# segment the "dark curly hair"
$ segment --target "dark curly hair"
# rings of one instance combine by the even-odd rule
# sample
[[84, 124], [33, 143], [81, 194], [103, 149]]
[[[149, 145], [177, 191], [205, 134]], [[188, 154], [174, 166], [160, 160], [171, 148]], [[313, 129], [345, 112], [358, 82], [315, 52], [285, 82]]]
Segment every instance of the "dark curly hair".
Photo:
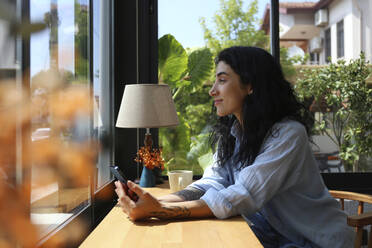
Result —
[[[222, 50], [215, 59], [216, 66], [221, 61], [229, 65], [240, 77], [240, 83], [244, 85], [251, 85], [253, 92], [245, 97], [243, 104], [241, 135], [241, 144], [235, 162], [241, 162], [240, 169], [252, 164], [257, 156], [266, 136], [275, 134], [275, 130], [272, 128], [274, 124], [286, 118], [298, 121], [304, 125], [309, 136], [311, 128], [311, 115], [305, 106], [297, 100], [291, 85], [284, 77], [280, 66], [268, 52], [260, 48], [252, 47], [235, 46]], [[227, 161], [232, 157], [234, 151], [235, 139], [230, 133], [232, 126], [238, 121], [234, 115], [228, 115], [230, 116], [218, 117], [211, 133], [211, 142], [214, 152], [217, 146], [217, 162], [219, 166], [224, 166]]]

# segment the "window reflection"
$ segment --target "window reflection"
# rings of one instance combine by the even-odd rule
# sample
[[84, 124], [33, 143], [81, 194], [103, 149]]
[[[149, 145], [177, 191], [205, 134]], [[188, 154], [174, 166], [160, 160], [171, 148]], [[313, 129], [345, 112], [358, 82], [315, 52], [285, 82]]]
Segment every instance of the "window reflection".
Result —
[[[79, 169], [78, 157], [74, 158], [74, 147], [79, 143], [89, 139], [90, 133], [90, 122], [89, 115], [62, 117], [55, 114], [56, 107], [68, 114], [71, 108], [82, 107], [65, 105], [59, 100], [69, 98], [78, 99], [81, 94], [89, 95], [89, 71], [88, 16], [89, 11], [88, 1], [64, 0], [32, 0], [30, 6], [31, 21], [44, 20], [48, 28], [41, 32], [31, 36], [30, 49], [30, 92], [31, 100], [38, 108], [34, 109], [34, 114], [31, 120], [32, 141], [35, 147], [43, 147], [43, 142], [48, 141], [52, 146], [45, 147], [44, 153], [53, 153], [54, 147], [60, 153], [58, 162], [53, 162], [40, 166], [37, 153], [41, 151], [36, 150], [32, 157], [31, 186], [31, 219], [39, 228], [41, 237], [45, 235], [89, 204], [89, 171], [81, 171], [81, 182], [77, 187], [75, 182], [69, 181], [69, 173], [78, 173]], [[63, 172], [60, 167], [63, 160], [74, 161], [66, 163]], [[53, 174], [54, 168], [59, 168], [60, 175]], [[71, 86], [80, 86], [78, 91], [72, 90]], [[58, 93], [62, 88], [64, 93]], [[77, 101], [79, 105], [85, 104]]]
[[110, 9], [111, 1], [99, 0], [93, 0], [93, 74], [93, 89], [94, 97], [93, 101], [94, 107], [94, 119], [93, 123], [95, 136], [102, 142], [102, 149], [99, 154], [96, 169], [97, 173], [96, 190], [108, 183], [111, 177], [108, 167], [109, 164], [113, 163], [112, 144], [112, 140], [113, 128], [111, 123], [113, 122], [113, 107], [112, 102], [113, 98], [110, 88], [110, 83], [111, 79], [110, 75], [111, 45], [110, 33], [111, 23]]

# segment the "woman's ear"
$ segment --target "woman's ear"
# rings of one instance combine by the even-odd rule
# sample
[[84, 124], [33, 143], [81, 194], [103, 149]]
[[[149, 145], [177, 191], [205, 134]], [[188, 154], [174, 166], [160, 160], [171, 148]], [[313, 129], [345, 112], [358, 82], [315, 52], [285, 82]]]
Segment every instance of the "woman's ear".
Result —
[[247, 87], [247, 91], [248, 95], [251, 95], [253, 92], [253, 88], [251, 84], [250, 83]]

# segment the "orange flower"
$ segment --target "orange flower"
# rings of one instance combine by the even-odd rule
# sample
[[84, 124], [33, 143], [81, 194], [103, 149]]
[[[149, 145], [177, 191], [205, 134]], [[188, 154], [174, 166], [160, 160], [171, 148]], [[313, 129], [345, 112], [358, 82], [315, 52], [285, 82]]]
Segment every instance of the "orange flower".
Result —
[[161, 149], [155, 149], [157, 148], [152, 149], [152, 151], [150, 147], [142, 147], [138, 150], [136, 158], [134, 160], [141, 163], [148, 168], [152, 170], [156, 167], [159, 167], [162, 171], [164, 168], [164, 160], [162, 157], [161, 153]]

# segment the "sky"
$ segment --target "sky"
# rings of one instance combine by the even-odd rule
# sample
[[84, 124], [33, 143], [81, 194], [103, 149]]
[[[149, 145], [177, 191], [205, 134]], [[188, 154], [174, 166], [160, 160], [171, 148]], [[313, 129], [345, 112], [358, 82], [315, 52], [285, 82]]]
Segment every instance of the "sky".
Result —
[[[58, 0], [58, 13], [60, 18], [60, 22], [58, 28], [59, 36], [58, 34], [59, 60], [59, 66], [71, 71], [75, 70], [74, 69], [72, 61], [74, 61], [74, 31], [75, 33], [74, 14], [73, 10], [74, 8], [74, 1], [72, 0], [62, 1]], [[42, 70], [49, 68], [49, 30], [47, 29], [43, 31], [32, 35], [31, 38], [31, 65], [30, 69], [31, 77]], [[52, 0], [31, 0], [30, 16], [32, 21], [42, 21], [46, 12], [50, 11], [50, 4]], [[84, 3], [87, 1], [85, 0], [79, 0], [79, 2]]]
[[[158, 36], [160, 37], [166, 34], [172, 34], [185, 48], [200, 47], [205, 45], [202, 28], [199, 22], [200, 17], [204, 17], [207, 23], [207, 27], [211, 28], [213, 24], [212, 20], [214, 15], [218, 10], [220, 6], [220, 0], [158, 0]], [[266, 5], [266, 4], [272, 2], [269, 0], [258, 0], [258, 9], [257, 18], [262, 19]], [[286, 0], [282, 2], [315, 2], [318, 0]], [[246, 10], [248, 5], [252, 0], [243, 0], [243, 9]]]

